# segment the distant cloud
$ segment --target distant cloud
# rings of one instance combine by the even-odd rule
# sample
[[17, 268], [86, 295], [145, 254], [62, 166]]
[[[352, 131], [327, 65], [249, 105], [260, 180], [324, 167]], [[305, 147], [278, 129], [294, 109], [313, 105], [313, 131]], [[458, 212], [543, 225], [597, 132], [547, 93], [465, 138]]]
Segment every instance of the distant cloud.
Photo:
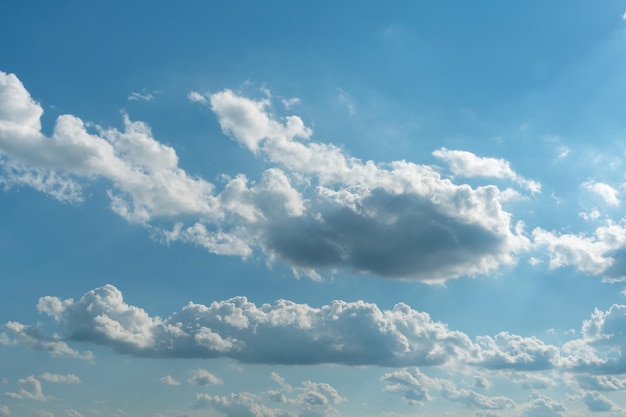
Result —
[[11, 413], [9, 407], [5, 405], [0, 405], [0, 416], [7, 416], [11, 415]]
[[209, 101], [205, 98], [205, 96], [195, 91], [191, 91], [188, 95], [188, 99], [193, 102], [201, 103], [205, 103]]
[[181, 385], [180, 382], [179, 382], [169, 375], [167, 375], [159, 379], [159, 381], [167, 385], [177, 386]]
[[609, 399], [603, 395], [597, 392], [587, 392], [582, 395], [582, 400], [587, 406], [589, 411], [594, 412], [606, 412], [615, 410], [619, 407]]
[[127, 99], [130, 101], [144, 101], [148, 102], [154, 100], [154, 96], [152, 94], [148, 93], [142, 93], [134, 92], [129, 95]]
[[533, 193], [537, 193], [541, 191], [541, 186], [538, 182], [521, 177], [511, 169], [509, 162], [501, 158], [497, 158], [479, 157], [469, 151], [451, 150], [442, 148], [433, 152], [433, 156], [441, 159], [448, 163], [453, 174], [466, 177], [488, 177], [512, 180]]
[[286, 99], [285, 98], [281, 99], [281, 103], [282, 103], [285, 109], [289, 110], [295, 106], [295, 105], [299, 104], [301, 100], [299, 98], [295, 97], [294, 98], [290, 98]]
[[588, 181], [582, 184], [583, 187], [601, 197], [605, 203], [611, 206], [617, 206], [620, 204], [620, 200], [618, 197], [619, 192], [615, 189], [609, 185], [601, 182]]
[[81, 379], [77, 376], [73, 374], [69, 374], [65, 375], [59, 374], [43, 373], [45, 374], [40, 375], [38, 379], [49, 382], [65, 384], [77, 384], [82, 383]]
[[246, 392], [234, 393], [224, 396], [204, 394], [197, 394], [194, 409], [212, 409], [229, 417], [340, 417], [334, 406], [346, 401], [335, 388], [328, 384], [309, 381], [304, 381], [301, 385], [296, 387], [286, 384], [280, 384], [277, 390], [269, 390], [262, 394], [258, 394]]
[[548, 397], [538, 395], [534, 395], [524, 406], [524, 410], [521, 417], [561, 417], [563, 412], [567, 411], [566, 407], [561, 403]]
[[559, 233], [536, 228], [532, 233], [535, 245], [545, 250], [549, 258], [549, 268], [557, 268], [567, 266], [573, 266], [582, 272], [592, 275], [604, 274], [610, 277], [623, 275], [622, 265], [616, 261], [614, 255], [624, 250], [626, 243], [626, 225], [618, 224], [608, 221], [606, 225], [598, 227], [592, 235], [565, 233]]
[[209, 385], [222, 384], [223, 381], [204, 369], [198, 369], [192, 372], [192, 376], [188, 380], [189, 384], [205, 386], [205, 385]]
[[42, 391], [41, 382], [32, 375], [23, 379], [19, 379], [18, 381], [20, 389], [16, 392], [6, 392], [4, 396], [15, 399], [26, 400], [47, 401], [49, 398], [44, 395]]

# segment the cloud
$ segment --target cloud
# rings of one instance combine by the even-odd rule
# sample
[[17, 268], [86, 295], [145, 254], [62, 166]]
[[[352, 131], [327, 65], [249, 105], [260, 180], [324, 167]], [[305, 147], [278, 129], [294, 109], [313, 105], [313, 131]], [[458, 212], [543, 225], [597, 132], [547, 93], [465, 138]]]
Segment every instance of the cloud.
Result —
[[67, 417], [85, 417], [85, 415], [76, 410], [70, 409], [64, 411]]
[[[595, 310], [590, 319], [583, 321], [581, 337], [570, 341], [564, 344], [562, 350], [569, 355], [564, 357], [565, 365], [569, 368], [578, 372], [588, 372], [596, 374], [621, 374], [626, 372], [626, 358], [622, 355], [626, 350], [626, 336], [623, 331], [626, 326], [626, 306], [614, 304], [608, 311]], [[623, 381], [613, 378], [596, 378], [581, 379], [582, 383], [587, 385], [604, 387], [604, 390], [618, 390], [623, 386]]]
[[523, 337], [516, 335], [512, 335], [506, 332], [501, 332], [494, 337], [486, 336], [479, 336], [477, 340], [483, 351], [480, 365], [490, 369], [540, 370], [553, 368], [559, 365], [560, 355], [559, 349], [554, 346], [545, 344], [536, 337]]
[[473, 188], [467, 185], [455, 185], [431, 167], [402, 161], [380, 164], [351, 157], [335, 146], [311, 141], [312, 132], [297, 115], [278, 119], [270, 113], [268, 100], [254, 101], [227, 90], [207, 96], [224, 133], [257, 155], [278, 166], [288, 174], [307, 177], [314, 188], [308, 197], [305, 211], [298, 215], [269, 220], [260, 244], [266, 253], [297, 267], [310, 269], [343, 267], [393, 278], [419, 279], [427, 281], [439, 281], [463, 275], [473, 275], [492, 271], [502, 264], [512, 263], [516, 252], [524, 249], [528, 242], [516, 225], [512, 227], [510, 214], [502, 210], [500, 203], [505, 197], [495, 185]]
[[605, 412], [614, 410], [618, 408], [613, 402], [603, 395], [597, 392], [587, 392], [582, 395], [582, 400], [587, 406], [589, 411], [596, 412]]
[[465, 359], [477, 353], [472, 341], [463, 333], [449, 330], [445, 324], [432, 321], [428, 314], [416, 311], [404, 304], [399, 304], [390, 310], [381, 310], [375, 305], [361, 301], [355, 302], [337, 301], [319, 308], [284, 300], [258, 306], [241, 297], [206, 305], [190, 303], [166, 319], [151, 316], [141, 308], [126, 304], [120, 291], [111, 284], [88, 292], [78, 301], [47, 296], [40, 299], [37, 310], [54, 318], [65, 340], [86, 342], [109, 346], [120, 352], [150, 357], [228, 357], [244, 362], [294, 364], [339, 363], [355, 365], [372, 364], [392, 366], [407, 365], [436, 365], [452, 360]]
[[566, 407], [561, 403], [545, 396], [535, 395], [528, 402], [524, 404], [524, 410], [522, 414], [523, 417], [561, 417], [563, 412], [567, 411]]
[[48, 351], [54, 357], [69, 357], [87, 360], [93, 360], [93, 355], [90, 351], [80, 352], [71, 348], [57, 336], [46, 336], [39, 327], [26, 325], [16, 322], [11, 321], [4, 325], [5, 332], [0, 333], [0, 344], [7, 345], [14, 345], [21, 344], [36, 350]]
[[514, 382], [522, 386], [522, 388], [532, 390], [548, 389], [554, 387], [556, 384], [554, 377], [550, 377], [543, 375], [539, 373], [523, 372], [515, 372], [508, 376]]
[[181, 385], [180, 382], [179, 382], [169, 375], [167, 375], [163, 377], [158, 380], [163, 383], [168, 385], [177, 386]]
[[617, 206], [620, 204], [620, 200], [618, 197], [618, 191], [609, 185], [604, 183], [598, 182], [589, 181], [582, 184], [584, 188], [596, 194], [602, 198], [607, 205], [613, 206]]
[[442, 391], [443, 396], [453, 402], [459, 403], [466, 407], [487, 410], [497, 410], [512, 409], [516, 407], [515, 402], [510, 398], [503, 396], [499, 396], [489, 397], [471, 390], [463, 389], [456, 389], [444, 388]]
[[443, 160], [448, 163], [451, 171], [455, 175], [466, 177], [489, 177], [501, 179], [508, 179], [512, 180], [533, 193], [538, 193], [541, 189], [541, 185], [536, 181], [524, 179], [512, 170], [509, 162], [501, 158], [497, 158], [479, 157], [472, 153], [467, 151], [455, 150], [449, 150], [445, 148], [441, 148], [433, 152], [433, 156]]
[[20, 389], [16, 392], [6, 392], [5, 396], [10, 398], [19, 399], [33, 400], [40, 401], [47, 401], [48, 397], [44, 396], [42, 391], [41, 382], [32, 375], [25, 378], [18, 380], [19, 385]]
[[208, 385], [222, 384], [223, 381], [204, 369], [198, 369], [192, 372], [192, 376], [187, 380], [189, 384], [205, 386]]
[[434, 399], [430, 394], [430, 390], [435, 389], [440, 389], [444, 383], [442, 380], [429, 377], [416, 368], [405, 368], [385, 374], [380, 380], [385, 383], [384, 391], [388, 392], [399, 393], [410, 405], [421, 405]]
[[[339, 417], [338, 413], [334, 406], [346, 401], [337, 391], [334, 387], [326, 383], [319, 383], [305, 380], [298, 388], [285, 383], [280, 376], [273, 374], [272, 379], [279, 381], [279, 390], [270, 390], [261, 394], [257, 394], [245, 392], [239, 393], [232, 393], [226, 396], [213, 396], [206, 394], [197, 394], [196, 401], [194, 408], [199, 409], [213, 409], [227, 416], [248, 417], [276, 417], [280, 416], [303, 417]], [[268, 405], [268, 402], [274, 404], [279, 403], [281, 408]]]
[[[147, 124], [131, 120], [123, 113], [123, 130], [92, 125], [71, 114], [60, 115], [49, 138], [42, 133], [40, 120], [43, 111], [15, 75], [0, 72], [0, 181], [5, 187], [29, 186], [65, 202], [78, 203], [84, 199], [83, 188], [100, 179], [111, 185], [108, 191], [111, 209], [128, 221], [141, 224], [165, 242], [179, 240], [203, 247], [212, 253], [246, 257], [259, 250], [271, 261], [279, 260], [298, 272], [319, 278], [319, 272], [340, 268], [392, 278], [440, 282], [455, 277], [491, 273], [501, 266], [515, 263], [517, 254], [528, 249], [530, 244], [520, 222], [513, 223], [511, 215], [500, 204], [519, 192], [511, 189], [501, 191], [494, 185], [472, 187], [441, 176], [436, 168], [404, 161], [386, 163], [364, 162], [348, 155], [338, 146], [312, 141], [313, 133], [298, 116], [277, 117], [271, 111], [271, 94], [258, 101], [239, 96], [228, 89], [208, 96], [191, 91], [189, 100], [210, 105], [223, 131], [269, 165], [256, 182], [241, 174], [228, 178], [221, 189], [204, 179], [192, 176], [182, 169], [174, 149], [157, 141]], [[517, 174], [506, 171], [507, 161], [493, 160], [502, 166], [498, 172], [524, 188], [530, 188]], [[472, 157], [486, 166], [493, 164], [492, 159]]]
[[611, 375], [576, 375], [575, 379], [581, 388], [586, 390], [603, 391], [619, 391], [626, 390], [626, 379], [621, 379]]
[[154, 96], [152, 94], [148, 93], [143, 93], [133, 92], [128, 96], [127, 100], [132, 101], [144, 101], [149, 102], [154, 100]]
[[67, 375], [57, 374], [45, 373], [41, 375], [40, 374], [39, 379], [48, 382], [67, 384], [77, 384], [82, 383], [81, 379], [77, 376], [73, 374], [65, 374]]
[[11, 413], [9, 407], [5, 405], [0, 405], [0, 416], [9, 416]]
[[544, 249], [548, 255], [550, 268], [557, 268], [567, 266], [573, 266], [582, 272], [593, 275], [603, 274], [620, 277], [626, 274], [623, 263], [617, 262], [615, 257], [626, 246], [626, 228], [622, 223], [618, 224], [608, 221], [606, 225], [598, 227], [592, 235], [567, 233], [561, 234], [537, 228], [532, 231], [535, 247]]

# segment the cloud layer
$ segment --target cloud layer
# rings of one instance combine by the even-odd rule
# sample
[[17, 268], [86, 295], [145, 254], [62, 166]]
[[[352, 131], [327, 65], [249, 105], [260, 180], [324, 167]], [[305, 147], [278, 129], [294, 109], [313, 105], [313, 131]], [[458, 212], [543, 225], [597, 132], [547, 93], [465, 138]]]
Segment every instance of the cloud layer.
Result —
[[[501, 205], [512, 194], [510, 189], [502, 191], [494, 185], [472, 187], [442, 176], [439, 168], [402, 161], [380, 163], [353, 158], [335, 145], [311, 141], [313, 133], [298, 116], [277, 117], [272, 113], [270, 99], [253, 100], [226, 90], [206, 96], [193, 91], [189, 96], [192, 101], [211, 107], [224, 133], [270, 165], [254, 180], [240, 174], [228, 179], [220, 189], [203, 178], [194, 177], [181, 168], [175, 149], [158, 142], [147, 125], [123, 115], [124, 131], [90, 124], [69, 113], [58, 117], [51, 137], [41, 132], [42, 109], [14, 74], [0, 73], [0, 181], [6, 186], [30, 186], [62, 201], [79, 202], [84, 198], [82, 189], [95, 179], [108, 180], [111, 208], [129, 221], [143, 224], [167, 241], [179, 240], [202, 246], [213, 253], [246, 257], [256, 251], [262, 252], [271, 260], [280, 260], [297, 272], [318, 278], [318, 272], [340, 268], [392, 278], [440, 282], [450, 278], [492, 272], [502, 265], [514, 263], [518, 254], [528, 249], [530, 244], [521, 227]], [[509, 181], [524, 191], [538, 192], [539, 185], [516, 174], [505, 160], [481, 158], [470, 153], [443, 149], [434, 153], [449, 163], [454, 174], [490, 176]]]
[[[373, 303], [337, 301], [317, 308], [284, 300], [258, 306], [241, 296], [207, 305], [190, 303], [167, 318], [152, 316], [142, 309], [124, 302], [122, 293], [110, 284], [87, 292], [78, 301], [49, 296], [40, 298], [37, 309], [55, 320], [54, 337], [50, 337], [41, 329], [14, 322], [6, 323], [0, 341], [6, 345], [22, 344], [32, 348], [49, 350], [52, 355], [91, 359], [93, 355], [74, 350], [67, 343], [78, 342], [107, 346], [121, 353], [144, 357], [208, 358], [225, 357], [246, 363], [283, 364], [311, 364], [332, 363], [348, 365], [374, 365], [395, 367], [449, 365], [503, 372], [515, 372], [514, 380], [531, 388], [545, 388], [551, 385], [540, 375], [533, 375], [529, 372], [558, 369], [576, 373], [615, 374], [626, 372], [626, 361], [620, 353], [626, 350], [626, 341], [620, 330], [626, 322], [626, 306], [615, 305], [605, 312], [595, 311], [589, 320], [582, 322], [580, 337], [568, 341], [560, 347], [547, 344], [535, 337], [528, 337], [502, 332], [494, 336], [480, 336], [473, 340], [463, 332], [452, 330], [444, 323], [433, 321], [427, 313], [417, 311], [405, 304], [398, 304], [389, 310], [382, 310]], [[626, 385], [620, 380], [589, 377], [578, 384], [600, 390], [622, 389]], [[187, 381], [198, 385], [217, 384], [222, 381], [203, 370], [197, 370]], [[71, 382], [72, 376], [46, 375], [44, 379]], [[169, 384], [178, 383], [169, 376], [160, 381]]]

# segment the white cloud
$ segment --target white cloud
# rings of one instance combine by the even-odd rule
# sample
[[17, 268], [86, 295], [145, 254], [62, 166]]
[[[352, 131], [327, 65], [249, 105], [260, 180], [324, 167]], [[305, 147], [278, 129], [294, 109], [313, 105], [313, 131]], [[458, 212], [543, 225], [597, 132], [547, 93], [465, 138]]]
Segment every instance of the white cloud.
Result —
[[192, 376], [187, 380], [189, 384], [205, 386], [208, 385], [222, 384], [223, 381], [204, 369], [198, 369], [192, 372]]
[[200, 93], [195, 91], [191, 91], [188, 95], [188, 99], [193, 102], [201, 103], [205, 103], [209, 101], [205, 98], [205, 96]]
[[48, 351], [54, 357], [69, 357], [89, 360], [93, 360], [93, 355], [90, 351], [80, 352], [71, 348], [63, 341], [56, 336], [49, 337], [44, 335], [43, 331], [39, 327], [26, 325], [16, 322], [11, 321], [4, 325], [6, 332], [0, 333], [0, 344], [7, 345], [14, 345], [21, 344], [36, 350]]
[[77, 384], [82, 383], [81, 379], [77, 376], [73, 374], [67, 374], [65, 375], [61, 374], [57, 374], [45, 373], [37, 377], [41, 380], [48, 382], [67, 384]]
[[67, 417], [85, 417], [85, 415], [76, 410], [70, 409], [64, 411]]
[[466, 407], [487, 410], [499, 410], [512, 409], [516, 407], [515, 402], [510, 398], [503, 396], [497, 396], [489, 397], [471, 390], [463, 389], [445, 388], [441, 391], [444, 397], [454, 402], [462, 404]]
[[621, 379], [611, 375], [578, 375], [574, 378], [581, 388], [586, 390], [603, 391], [621, 391], [626, 390], [626, 379]]
[[452, 174], [467, 177], [489, 177], [503, 179], [510, 179], [533, 193], [537, 193], [541, 191], [541, 186], [538, 182], [522, 178], [512, 170], [509, 162], [501, 158], [479, 157], [472, 153], [467, 151], [455, 150], [449, 150], [444, 147], [433, 152], [434, 156], [443, 160], [448, 163]]
[[598, 227], [592, 235], [567, 233], [561, 234], [536, 228], [532, 233], [536, 247], [545, 249], [549, 257], [549, 268], [557, 268], [565, 266], [574, 266], [582, 272], [593, 275], [605, 274], [610, 277], [616, 274], [621, 275], [621, 264], [617, 263], [612, 255], [626, 246], [626, 227], [622, 224], [618, 224], [608, 221], [606, 225]]
[[11, 414], [10, 409], [8, 406], [4, 405], [0, 405], [0, 416], [8, 416]]
[[582, 394], [582, 398], [583, 402], [587, 405], [589, 411], [596, 412], [604, 412], [616, 410], [618, 408], [615, 403], [614, 403], [605, 396], [597, 392], [587, 392]]
[[44, 396], [42, 391], [41, 382], [32, 375], [25, 378], [18, 380], [19, 385], [20, 389], [16, 392], [6, 392], [5, 396], [16, 399], [21, 399], [41, 401], [47, 401], [48, 397]]
[[514, 372], [508, 376], [514, 383], [521, 385], [523, 389], [535, 390], [548, 389], [556, 386], [555, 376], [547, 376], [540, 373], [534, 372], [535, 373], [527, 372]]
[[[143, 224], [164, 241], [181, 240], [201, 246], [214, 253], [247, 257], [255, 251], [262, 251], [271, 260], [279, 260], [296, 270], [317, 278], [318, 271], [342, 268], [393, 278], [440, 282], [450, 278], [492, 272], [504, 264], [514, 264], [517, 254], [530, 247], [520, 223], [512, 224], [512, 215], [502, 209], [501, 203], [517, 193], [490, 185], [473, 188], [464, 184], [458, 185], [440, 175], [435, 168], [403, 161], [387, 163], [364, 162], [349, 156], [337, 146], [311, 141], [312, 132], [298, 116], [277, 117], [271, 113], [271, 94], [258, 101], [239, 96], [228, 89], [208, 96], [193, 91], [189, 96], [192, 101], [209, 103], [225, 133], [271, 165], [258, 183], [239, 175], [229, 179], [221, 191], [204, 179], [191, 176], [181, 168], [174, 149], [157, 141], [146, 124], [134, 121], [123, 115], [124, 130], [93, 126], [70, 114], [58, 116], [52, 136], [42, 134], [40, 119], [43, 111], [15, 75], [0, 73], [0, 159], [3, 169], [2, 183], [6, 186], [28, 185], [63, 201], [80, 202], [83, 187], [96, 178], [110, 182], [111, 209], [129, 221]], [[530, 188], [517, 174], [504, 170], [496, 175], [507, 175], [525, 187]], [[473, 157], [489, 166], [492, 160]]]
[[179, 382], [169, 375], [167, 375], [159, 379], [159, 381], [165, 384], [173, 386], [177, 386], [181, 385], [180, 382]]
[[605, 203], [611, 206], [617, 206], [620, 204], [620, 200], [618, 196], [619, 192], [615, 189], [609, 185], [604, 183], [599, 182], [587, 181], [581, 185], [586, 189], [596, 194], [602, 198]]
[[429, 377], [416, 368], [405, 368], [385, 374], [381, 379], [385, 384], [384, 391], [398, 393], [410, 404], [415, 405], [419, 405], [434, 400], [429, 391], [435, 389], [440, 389], [444, 383], [442, 380]]
[[567, 411], [566, 407], [561, 403], [548, 397], [538, 395], [534, 395], [523, 407], [524, 410], [522, 414], [523, 417], [561, 417], [563, 412]]
[[127, 100], [132, 101], [144, 101], [148, 102], [153, 101], [155, 97], [150, 93], [142, 92], [144, 93], [133, 92], [128, 96]]
[[142, 309], [125, 303], [120, 291], [110, 285], [87, 292], [79, 301], [46, 296], [39, 299], [38, 310], [56, 319], [64, 340], [77, 340], [111, 346], [118, 351], [140, 356], [207, 357], [230, 357], [244, 362], [297, 364], [327, 363], [397, 365], [440, 364], [450, 360], [464, 359], [476, 354], [476, 347], [465, 334], [449, 330], [445, 324], [432, 321], [428, 314], [416, 311], [404, 304], [399, 304], [390, 310], [381, 310], [372, 303], [339, 301], [317, 308], [284, 300], [258, 306], [241, 297], [206, 305], [190, 303], [167, 319], [152, 317]]
[[477, 340], [482, 349], [482, 355], [480, 361], [480, 365], [490, 369], [507, 369], [530, 370], [550, 369], [559, 366], [560, 353], [558, 348], [554, 346], [545, 344], [536, 337], [523, 337], [505, 332], [501, 332], [494, 337], [486, 336], [479, 336]]

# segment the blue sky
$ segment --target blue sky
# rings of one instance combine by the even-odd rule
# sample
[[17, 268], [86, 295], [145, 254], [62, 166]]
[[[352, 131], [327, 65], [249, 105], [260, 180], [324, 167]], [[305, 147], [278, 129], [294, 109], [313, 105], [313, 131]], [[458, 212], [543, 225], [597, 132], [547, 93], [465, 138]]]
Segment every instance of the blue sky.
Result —
[[187, 2], [182, 5], [148, 2], [6, 2], [0, 15], [0, 295], [0, 416], [49, 417], [135, 416], [139, 417], [418, 416], [626, 416], [626, 186], [625, 169], [626, 2], [546, 1], [369, 2]]

